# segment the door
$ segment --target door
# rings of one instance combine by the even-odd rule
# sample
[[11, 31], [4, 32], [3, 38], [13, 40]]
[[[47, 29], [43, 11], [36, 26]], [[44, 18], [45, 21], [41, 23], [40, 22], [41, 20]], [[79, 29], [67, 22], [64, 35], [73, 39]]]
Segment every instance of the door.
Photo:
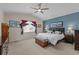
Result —
[[2, 44], [4, 44], [4, 43], [7, 39], [9, 35], [9, 31], [8, 33], [9, 28], [7, 24], [5, 23], [0, 24], [2, 25]]
[[2, 29], [2, 37], [1, 41], [2, 45], [1, 50], [1, 54], [2, 54], [6, 55], [8, 52], [8, 43], [9, 37], [8, 39], [9, 33], [9, 27], [6, 23], [2, 23], [1, 25]]

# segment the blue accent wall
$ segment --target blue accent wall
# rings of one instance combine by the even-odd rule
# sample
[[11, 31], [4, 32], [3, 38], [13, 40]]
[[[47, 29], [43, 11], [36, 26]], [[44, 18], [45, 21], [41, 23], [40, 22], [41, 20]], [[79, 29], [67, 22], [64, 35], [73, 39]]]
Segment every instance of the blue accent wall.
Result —
[[74, 13], [67, 15], [55, 18], [50, 19], [43, 21], [43, 24], [48, 24], [54, 22], [63, 21], [63, 27], [65, 28], [65, 32], [68, 28], [68, 26], [73, 26], [75, 30], [76, 29], [79, 30], [79, 12], [75, 13]]

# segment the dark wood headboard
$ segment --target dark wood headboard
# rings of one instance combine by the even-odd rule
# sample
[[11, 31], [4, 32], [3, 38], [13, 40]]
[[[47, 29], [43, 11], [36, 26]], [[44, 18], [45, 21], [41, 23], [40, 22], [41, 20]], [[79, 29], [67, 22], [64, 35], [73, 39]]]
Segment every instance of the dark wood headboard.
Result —
[[65, 28], [59, 27], [54, 27], [56, 28], [51, 28], [51, 29], [53, 32], [58, 31], [62, 32], [60, 33], [65, 33]]

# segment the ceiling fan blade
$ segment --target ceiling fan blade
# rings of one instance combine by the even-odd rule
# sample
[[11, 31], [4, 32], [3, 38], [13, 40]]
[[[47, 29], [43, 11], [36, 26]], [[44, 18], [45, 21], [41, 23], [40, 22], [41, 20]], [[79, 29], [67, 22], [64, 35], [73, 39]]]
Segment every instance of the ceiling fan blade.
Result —
[[38, 4], [39, 10], [41, 7], [41, 3]]
[[37, 11], [33, 12], [35, 13], [39, 12]]
[[37, 8], [30, 7], [33, 9], [38, 10]]
[[40, 10], [48, 10], [50, 8], [43, 8]]
[[42, 13], [43, 15], [43, 11], [39, 11]]

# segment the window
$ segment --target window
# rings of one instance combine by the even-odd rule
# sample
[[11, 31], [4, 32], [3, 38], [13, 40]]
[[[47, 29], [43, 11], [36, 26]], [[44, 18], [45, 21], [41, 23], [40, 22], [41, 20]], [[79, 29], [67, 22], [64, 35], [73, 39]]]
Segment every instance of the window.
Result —
[[23, 19], [21, 24], [22, 32], [20, 33], [32, 32], [36, 32], [36, 22], [34, 21], [25, 21]]
[[32, 22], [29, 21], [25, 23], [28, 25], [23, 26], [23, 30], [24, 34], [26, 32], [35, 32], [35, 27]]

